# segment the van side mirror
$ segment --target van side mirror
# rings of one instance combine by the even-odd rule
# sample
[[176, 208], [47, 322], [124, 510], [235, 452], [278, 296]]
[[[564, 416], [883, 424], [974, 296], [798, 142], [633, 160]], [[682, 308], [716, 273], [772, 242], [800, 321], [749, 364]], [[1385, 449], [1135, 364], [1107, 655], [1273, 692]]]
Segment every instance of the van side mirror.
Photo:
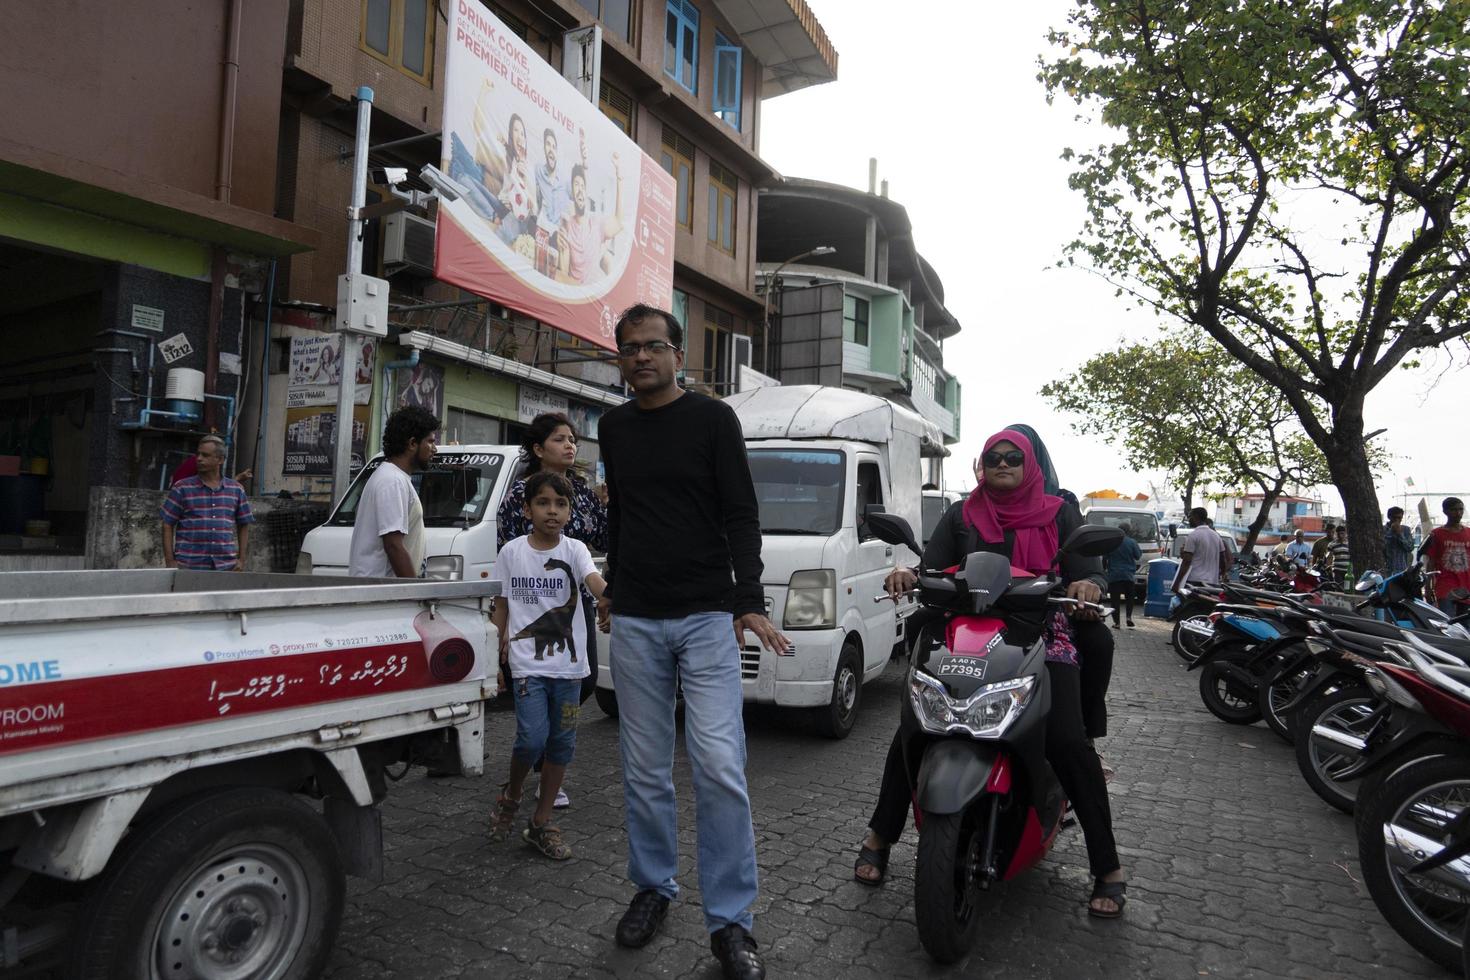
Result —
[[[869, 531], [877, 538], [890, 545], [905, 545], [916, 554], [921, 554], [922, 550], [916, 542], [910, 526], [903, 517], [883, 512], [880, 505], [870, 505], [865, 511], [865, 518]], [[875, 512], [872, 507], [878, 508]]]
[[1099, 557], [1107, 555], [1121, 544], [1124, 539], [1124, 535], [1121, 529], [1102, 525], [1084, 524], [1073, 531], [1061, 547], [1059, 555], [1068, 554], [1089, 557]]

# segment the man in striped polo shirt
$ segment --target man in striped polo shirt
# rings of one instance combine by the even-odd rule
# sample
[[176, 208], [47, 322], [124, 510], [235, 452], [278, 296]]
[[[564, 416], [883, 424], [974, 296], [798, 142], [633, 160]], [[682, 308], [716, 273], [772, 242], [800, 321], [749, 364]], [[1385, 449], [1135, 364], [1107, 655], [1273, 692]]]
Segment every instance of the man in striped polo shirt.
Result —
[[197, 454], [197, 473], [174, 484], [161, 509], [164, 559], [166, 567], [211, 570], [238, 570], [246, 560], [249, 525], [255, 521], [244, 490], [238, 482], [221, 474], [225, 458], [225, 443], [219, 436], [207, 435], [200, 439]]

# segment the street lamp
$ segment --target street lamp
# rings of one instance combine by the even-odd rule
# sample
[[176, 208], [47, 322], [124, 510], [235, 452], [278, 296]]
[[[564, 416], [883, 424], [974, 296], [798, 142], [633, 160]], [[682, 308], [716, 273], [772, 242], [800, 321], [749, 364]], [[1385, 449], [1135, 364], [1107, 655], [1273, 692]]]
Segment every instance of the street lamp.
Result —
[[769, 340], [770, 298], [771, 291], [785, 267], [803, 259], [831, 255], [837, 251], [834, 247], [823, 245], [809, 250], [787, 259], [778, 265], [774, 273], [767, 277], [763, 294], [763, 372], [769, 376], [770, 370]]

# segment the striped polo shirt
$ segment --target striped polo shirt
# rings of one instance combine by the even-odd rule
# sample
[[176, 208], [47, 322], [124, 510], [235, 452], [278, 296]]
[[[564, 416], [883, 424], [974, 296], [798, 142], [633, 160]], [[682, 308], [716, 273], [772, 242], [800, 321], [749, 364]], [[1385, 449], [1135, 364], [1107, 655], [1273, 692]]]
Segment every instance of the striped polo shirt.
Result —
[[161, 518], [164, 523], [175, 527], [174, 557], [179, 566], [186, 568], [228, 570], [235, 569], [238, 559], [236, 526], [254, 523], [254, 518], [243, 487], [232, 479], [222, 478], [219, 488], [211, 488], [195, 475], [180, 481], [173, 486], [161, 509]]

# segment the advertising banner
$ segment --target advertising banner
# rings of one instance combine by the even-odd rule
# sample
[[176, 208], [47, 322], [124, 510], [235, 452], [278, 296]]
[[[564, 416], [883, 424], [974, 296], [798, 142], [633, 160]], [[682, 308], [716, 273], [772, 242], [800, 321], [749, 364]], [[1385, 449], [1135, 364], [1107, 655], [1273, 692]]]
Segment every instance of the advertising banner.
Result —
[[421, 362], [410, 369], [399, 369], [395, 375], [395, 408], [414, 406], [425, 408], [443, 422], [445, 409], [444, 368], [439, 366]]
[[672, 299], [675, 180], [586, 98], [476, 0], [455, 0], [450, 4], [441, 169], [465, 192], [456, 199], [439, 201], [435, 276], [611, 350], [617, 313], [640, 300], [667, 309]]
[[[290, 368], [287, 395], [287, 408], [336, 404], [341, 374], [341, 334], [322, 334], [291, 337]], [[371, 400], [376, 343], [372, 338], [364, 338], [356, 374], [354, 404], [367, 405]]]
[[[336, 406], [313, 406], [287, 407], [285, 423], [286, 430], [283, 475], [309, 475], [332, 476], [335, 456]], [[364, 465], [366, 445], [365, 439], [370, 417], [370, 408], [366, 405], [354, 405], [350, 469], [355, 471]]]

